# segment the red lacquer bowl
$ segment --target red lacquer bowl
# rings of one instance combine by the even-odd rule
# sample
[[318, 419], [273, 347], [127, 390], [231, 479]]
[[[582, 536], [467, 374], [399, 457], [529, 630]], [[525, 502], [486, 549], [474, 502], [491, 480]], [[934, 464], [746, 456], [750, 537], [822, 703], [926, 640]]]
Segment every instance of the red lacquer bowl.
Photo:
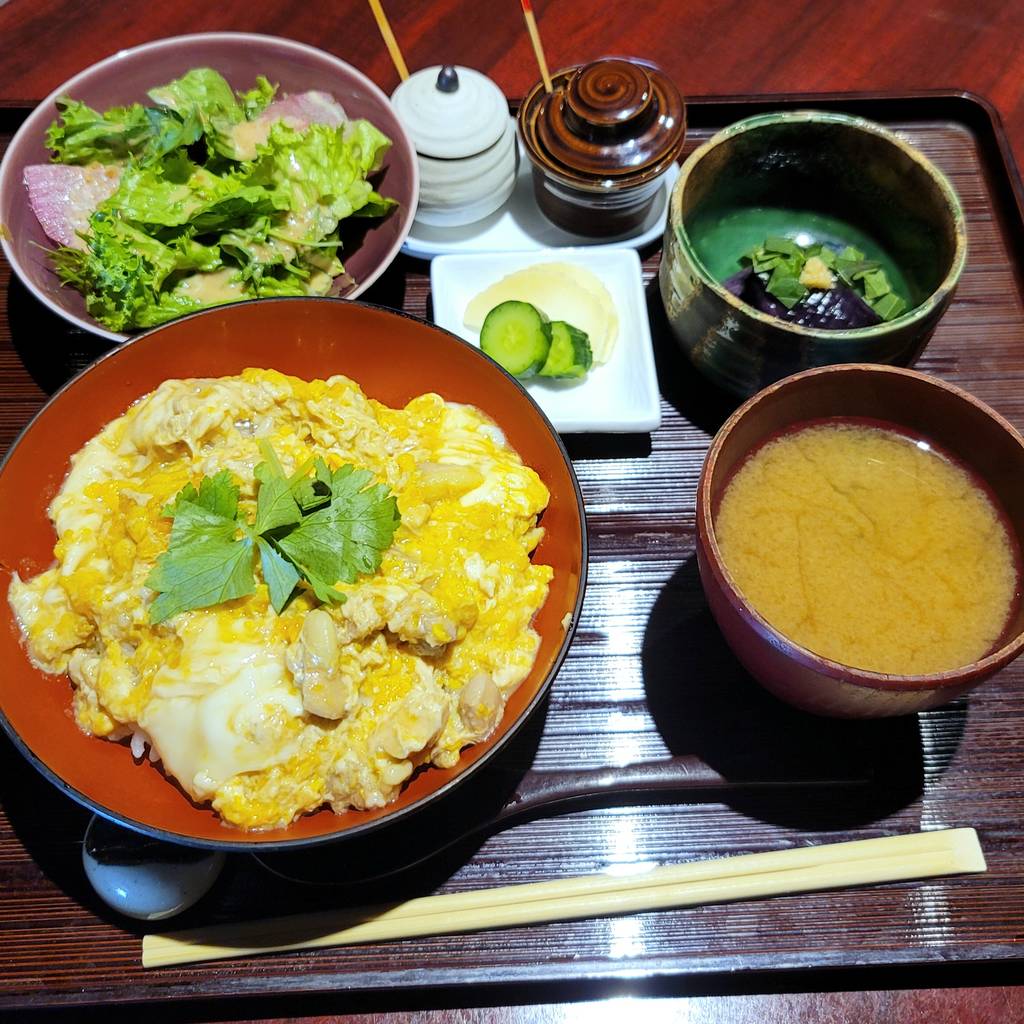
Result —
[[713, 614], [730, 647], [751, 675], [779, 698], [813, 713], [838, 717], [866, 718], [901, 715], [943, 704], [973, 688], [1018, 656], [1024, 646], [1024, 609], [1019, 606], [998, 648], [979, 660], [954, 670], [923, 676], [890, 675], [851, 668], [815, 654], [779, 633], [750, 605], [725, 571], [714, 530], [715, 513], [731, 474], [748, 453], [768, 437], [798, 422], [832, 416], [853, 416], [890, 421], [933, 441], [979, 474], [1002, 505], [1019, 545], [1024, 549], [1024, 439], [1004, 418], [960, 388], [914, 371], [873, 364], [847, 364], [806, 371], [787, 378], [759, 392], [734, 413], [715, 436], [704, 464], [697, 495], [697, 556], [702, 584]]
[[[442, 330], [407, 315], [345, 300], [296, 298], [249, 302], [198, 313], [140, 336], [93, 364], [56, 394], [24, 431], [0, 469], [0, 723], [24, 755], [67, 795], [116, 822], [157, 837], [200, 846], [237, 850], [304, 846], [362, 832], [409, 813], [441, 795], [493, 756], [539, 704], [567, 651], [583, 599], [587, 564], [586, 533], [582, 499], [571, 463], [557, 433], [518, 382], [473, 346]], [[64, 480], [71, 455], [111, 420], [166, 379], [236, 374], [248, 367], [271, 368], [309, 380], [343, 373], [359, 383], [367, 395], [395, 407], [431, 390], [448, 400], [476, 405], [491, 416], [526, 463], [535, 469], [550, 491], [550, 503], [542, 518], [545, 534], [533, 557], [555, 569], [548, 597], [534, 624], [542, 639], [533, 671], [509, 700], [502, 723], [490, 740], [466, 749], [456, 768], [422, 770], [407, 784], [396, 802], [383, 809], [335, 814], [326, 809], [304, 817], [286, 829], [251, 834], [225, 826], [210, 808], [195, 805], [152, 764], [135, 765], [127, 745], [84, 736], [69, 711], [72, 691], [68, 678], [47, 675], [30, 664], [6, 596], [13, 571], [31, 577], [52, 564], [55, 535], [45, 510]]]

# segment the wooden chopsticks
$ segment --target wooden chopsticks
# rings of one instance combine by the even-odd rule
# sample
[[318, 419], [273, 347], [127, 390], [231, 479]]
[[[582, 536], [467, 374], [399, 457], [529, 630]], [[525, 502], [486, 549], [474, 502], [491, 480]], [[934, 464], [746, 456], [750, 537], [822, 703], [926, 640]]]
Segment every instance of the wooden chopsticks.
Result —
[[520, 0], [524, 18], [535, 57], [541, 75], [546, 93], [552, 93], [552, 83], [532, 7], [531, 0]]
[[368, 0], [371, 11], [385, 45], [401, 80], [405, 82], [409, 77], [409, 72], [388, 19], [379, 0]]
[[146, 935], [143, 940], [143, 967], [157, 967], [246, 955], [470, 931], [587, 917], [595, 917], [963, 873], [985, 872], [986, 864], [974, 829], [962, 828], [792, 849], [682, 864], [631, 876], [595, 875], [419, 898], [396, 904], [232, 924], [163, 935]]

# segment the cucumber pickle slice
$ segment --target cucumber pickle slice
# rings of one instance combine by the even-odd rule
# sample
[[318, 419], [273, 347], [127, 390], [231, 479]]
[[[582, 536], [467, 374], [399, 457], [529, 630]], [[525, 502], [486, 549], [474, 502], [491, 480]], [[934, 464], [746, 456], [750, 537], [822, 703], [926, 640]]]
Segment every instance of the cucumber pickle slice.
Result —
[[517, 300], [509, 300], [493, 308], [487, 315], [481, 328], [480, 339], [480, 348], [516, 377], [528, 377], [533, 375], [545, 365], [551, 346], [551, 328], [547, 318], [530, 303]]
[[550, 325], [551, 343], [547, 359], [539, 372], [540, 376], [555, 378], [582, 378], [592, 366], [593, 358], [588, 336], [585, 332], [563, 321], [552, 321]]

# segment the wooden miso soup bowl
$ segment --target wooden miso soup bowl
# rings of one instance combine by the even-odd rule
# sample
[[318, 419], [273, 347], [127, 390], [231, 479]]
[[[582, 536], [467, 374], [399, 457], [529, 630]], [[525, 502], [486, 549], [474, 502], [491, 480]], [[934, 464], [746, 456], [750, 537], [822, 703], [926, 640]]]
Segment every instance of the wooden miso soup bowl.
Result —
[[711, 611], [734, 654], [757, 681], [780, 699], [810, 712], [833, 717], [865, 718], [901, 715], [941, 705], [974, 688], [1016, 658], [1024, 647], [1024, 612], [1019, 603], [995, 648], [978, 660], [949, 671], [925, 675], [893, 675], [863, 670], [829, 660], [794, 642], [768, 624], [736, 587], [724, 565], [715, 533], [715, 521], [722, 495], [734, 471], [753, 449], [779, 431], [803, 421], [829, 417], [866, 417], [890, 422], [926, 438], [960, 460], [989, 486], [1006, 514], [1011, 533], [1024, 549], [1024, 439], [1003, 417], [959, 387], [915, 371], [872, 364], [853, 363], [813, 369], [786, 378], [754, 395], [727, 420], [712, 442], [702, 472], [697, 495], [697, 556], [701, 580]]

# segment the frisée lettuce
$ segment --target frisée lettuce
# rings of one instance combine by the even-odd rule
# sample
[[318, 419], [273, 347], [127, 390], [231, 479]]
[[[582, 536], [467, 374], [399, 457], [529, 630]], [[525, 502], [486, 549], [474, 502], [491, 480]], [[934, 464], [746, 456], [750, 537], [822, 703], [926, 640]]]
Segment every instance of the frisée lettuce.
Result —
[[83, 293], [89, 314], [111, 330], [151, 327], [200, 308], [243, 299], [273, 296], [326, 294], [343, 270], [338, 224], [349, 217], [384, 217], [398, 204], [378, 194], [368, 179], [380, 168], [391, 141], [367, 120], [296, 127], [294, 120], [260, 118], [274, 97], [275, 88], [262, 76], [250, 91], [236, 94], [216, 70], [194, 69], [181, 78], [148, 93], [155, 106], [137, 104], [100, 113], [73, 99], [58, 100], [59, 117], [46, 133], [57, 163], [119, 165], [121, 171], [117, 189], [92, 212], [82, 247], [61, 246], [52, 253], [59, 279]]

